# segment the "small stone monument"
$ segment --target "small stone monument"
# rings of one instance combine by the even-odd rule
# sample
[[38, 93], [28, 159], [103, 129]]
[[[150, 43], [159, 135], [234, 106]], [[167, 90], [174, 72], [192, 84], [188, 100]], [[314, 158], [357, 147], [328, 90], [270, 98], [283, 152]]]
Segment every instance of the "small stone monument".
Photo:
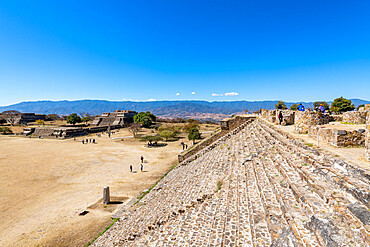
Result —
[[109, 186], [105, 186], [107, 187], [104, 187], [103, 194], [103, 204], [106, 205], [110, 203], [110, 193]]

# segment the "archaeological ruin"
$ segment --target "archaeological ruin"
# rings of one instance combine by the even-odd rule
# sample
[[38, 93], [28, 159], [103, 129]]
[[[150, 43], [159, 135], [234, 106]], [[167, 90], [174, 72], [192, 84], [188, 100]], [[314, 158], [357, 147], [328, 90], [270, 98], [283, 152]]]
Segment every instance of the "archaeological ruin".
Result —
[[[92, 246], [370, 246], [370, 172], [307, 145], [276, 126], [276, 112], [264, 112], [259, 116], [239, 116], [221, 121], [221, 131], [201, 143], [199, 148], [189, 150], [190, 154], [179, 156], [179, 164], [140, 199], [134, 199], [114, 215], [119, 220], [92, 244]], [[327, 115], [308, 111], [295, 113], [294, 119], [297, 132], [314, 134], [314, 127], [326, 126], [334, 119]], [[329, 141], [339, 145], [346, 142], [340, 138], [346, 135], [358, 138], [366, 142], [365, 147], [369, 158], [369, 114], [367, 114], [367, 130], [349, 134], [334, 129], [322, 131]], [[336, 140], [329, 139], [334, 135], [338, 136]]]
[[14, 120], [11, 120], [14, 122], [11, 122], [5, 117], [0, 114], [0, 118], [4, 118], [8, 123], [15, 124], [27, 124], [30, 122], [34, 122], [37, 120], [46, 120], [46, 115], [42, 114], [28, 113], [20, 113], [15, 116], [14, 115]]
[[126, 110], [117, 110], [111, 113], [104, 113], [100, 116], [95, 117], [95, 118], [92, 123], [93, 126], [119, 126], [123, 127], [129, 125], [127, 124], [133, 123], [133, 118], [137, 113], [136, 111]]
[[93, 133], [108, 131], [115, 129], [122, 128], [126, 127], [134, 121], [133, 118], [138, 112], [127, 110], [117, 110], [112, 113], [104, 113], [100, 116], [96, 117], [91, 124], [93, 126], [60, 126], [56, 127], [48, 126], [28, 128], [24, 128], [22, 134], [26, 136], [32, 137], [53, 138], [61, 138], [61, 139], [87, 135]]

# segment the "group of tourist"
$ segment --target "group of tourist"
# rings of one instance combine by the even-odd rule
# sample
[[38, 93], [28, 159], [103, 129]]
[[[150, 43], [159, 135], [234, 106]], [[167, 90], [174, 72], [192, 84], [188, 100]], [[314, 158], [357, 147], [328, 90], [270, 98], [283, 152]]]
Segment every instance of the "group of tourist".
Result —
[[158, 145], [157, 141], [153, 142], [152, 144], [152, 142], [148, 142], [147, 145], [148, 149], [150, 147], [157, 147]]
[[91, 143], [96, 144], [96, 143], [95, 139], [89, 138], [91, 139], [85, 139], [87, 140], [83, 139], [82, 142], [82, 144], [86, 144]]
[[181, 143], [183, 150], [187, 149], [188, 147], [188, 145], [183, 142], [181, 142]]
[[[141, 172], [143, 172], [143, 168], [144, 158], [142, 155], [140, 159], [141, 160], [140, 167]], [[130, 172], [133, 172], [133, 167], [134, 166], [130, 165]]]

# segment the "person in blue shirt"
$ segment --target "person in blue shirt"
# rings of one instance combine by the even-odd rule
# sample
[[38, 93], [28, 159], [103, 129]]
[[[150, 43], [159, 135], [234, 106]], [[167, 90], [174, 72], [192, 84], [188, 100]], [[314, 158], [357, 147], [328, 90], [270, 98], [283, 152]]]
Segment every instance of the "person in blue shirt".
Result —
[[305, 111], [305, 107], [300, 103], [298, 107], [297, 108], [298, 111]]
[[321, 104], [320, 103], [319, 110], [323, 113], [325, 113], [325, 107]]

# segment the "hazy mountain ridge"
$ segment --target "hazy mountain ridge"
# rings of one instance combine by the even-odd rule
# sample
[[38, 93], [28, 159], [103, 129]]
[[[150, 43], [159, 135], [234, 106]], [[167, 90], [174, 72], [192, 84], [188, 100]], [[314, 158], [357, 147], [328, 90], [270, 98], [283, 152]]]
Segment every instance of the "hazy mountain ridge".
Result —
[[[139, 112], [144, 111], [150, 111], [159, 116], [166, 117], [178, 117], [187, 118], [189, 117], [203, 119], [218, 119], [235, 114], [243, 112], [247, 110], [250, 112], [257, 111], [262, 108], [265, 109], [274, 109], [277, 101], [216, 101], [212, 102], [204, 101], [159, 101], [145, 102], [123, 101], [89, 100], [82, 100], [70, 101], [65, 100], [61, 101], [45, 101], [23, 102], [7, 106], [0, 107], [0, 112], [8, 110], [17, 110], [21, 112], [33, 112], [39, 114], [50, 114], [55, 113], [59, 115], [67, 115], [73, 113], [89, 113], [93, 115], [101, 114], [104, 112], [111, 112], [118, 109], [127, 110], [134, 110]], [[352, 99], [352, 102], [357, 106], [361, 104], [369, 104], [370, 101], [358, 99]], [[307, 107], [313, 107], [313, 102], [301, 102]], [[286, 102], [286, 105], [289, 107], [296, 102]]]

